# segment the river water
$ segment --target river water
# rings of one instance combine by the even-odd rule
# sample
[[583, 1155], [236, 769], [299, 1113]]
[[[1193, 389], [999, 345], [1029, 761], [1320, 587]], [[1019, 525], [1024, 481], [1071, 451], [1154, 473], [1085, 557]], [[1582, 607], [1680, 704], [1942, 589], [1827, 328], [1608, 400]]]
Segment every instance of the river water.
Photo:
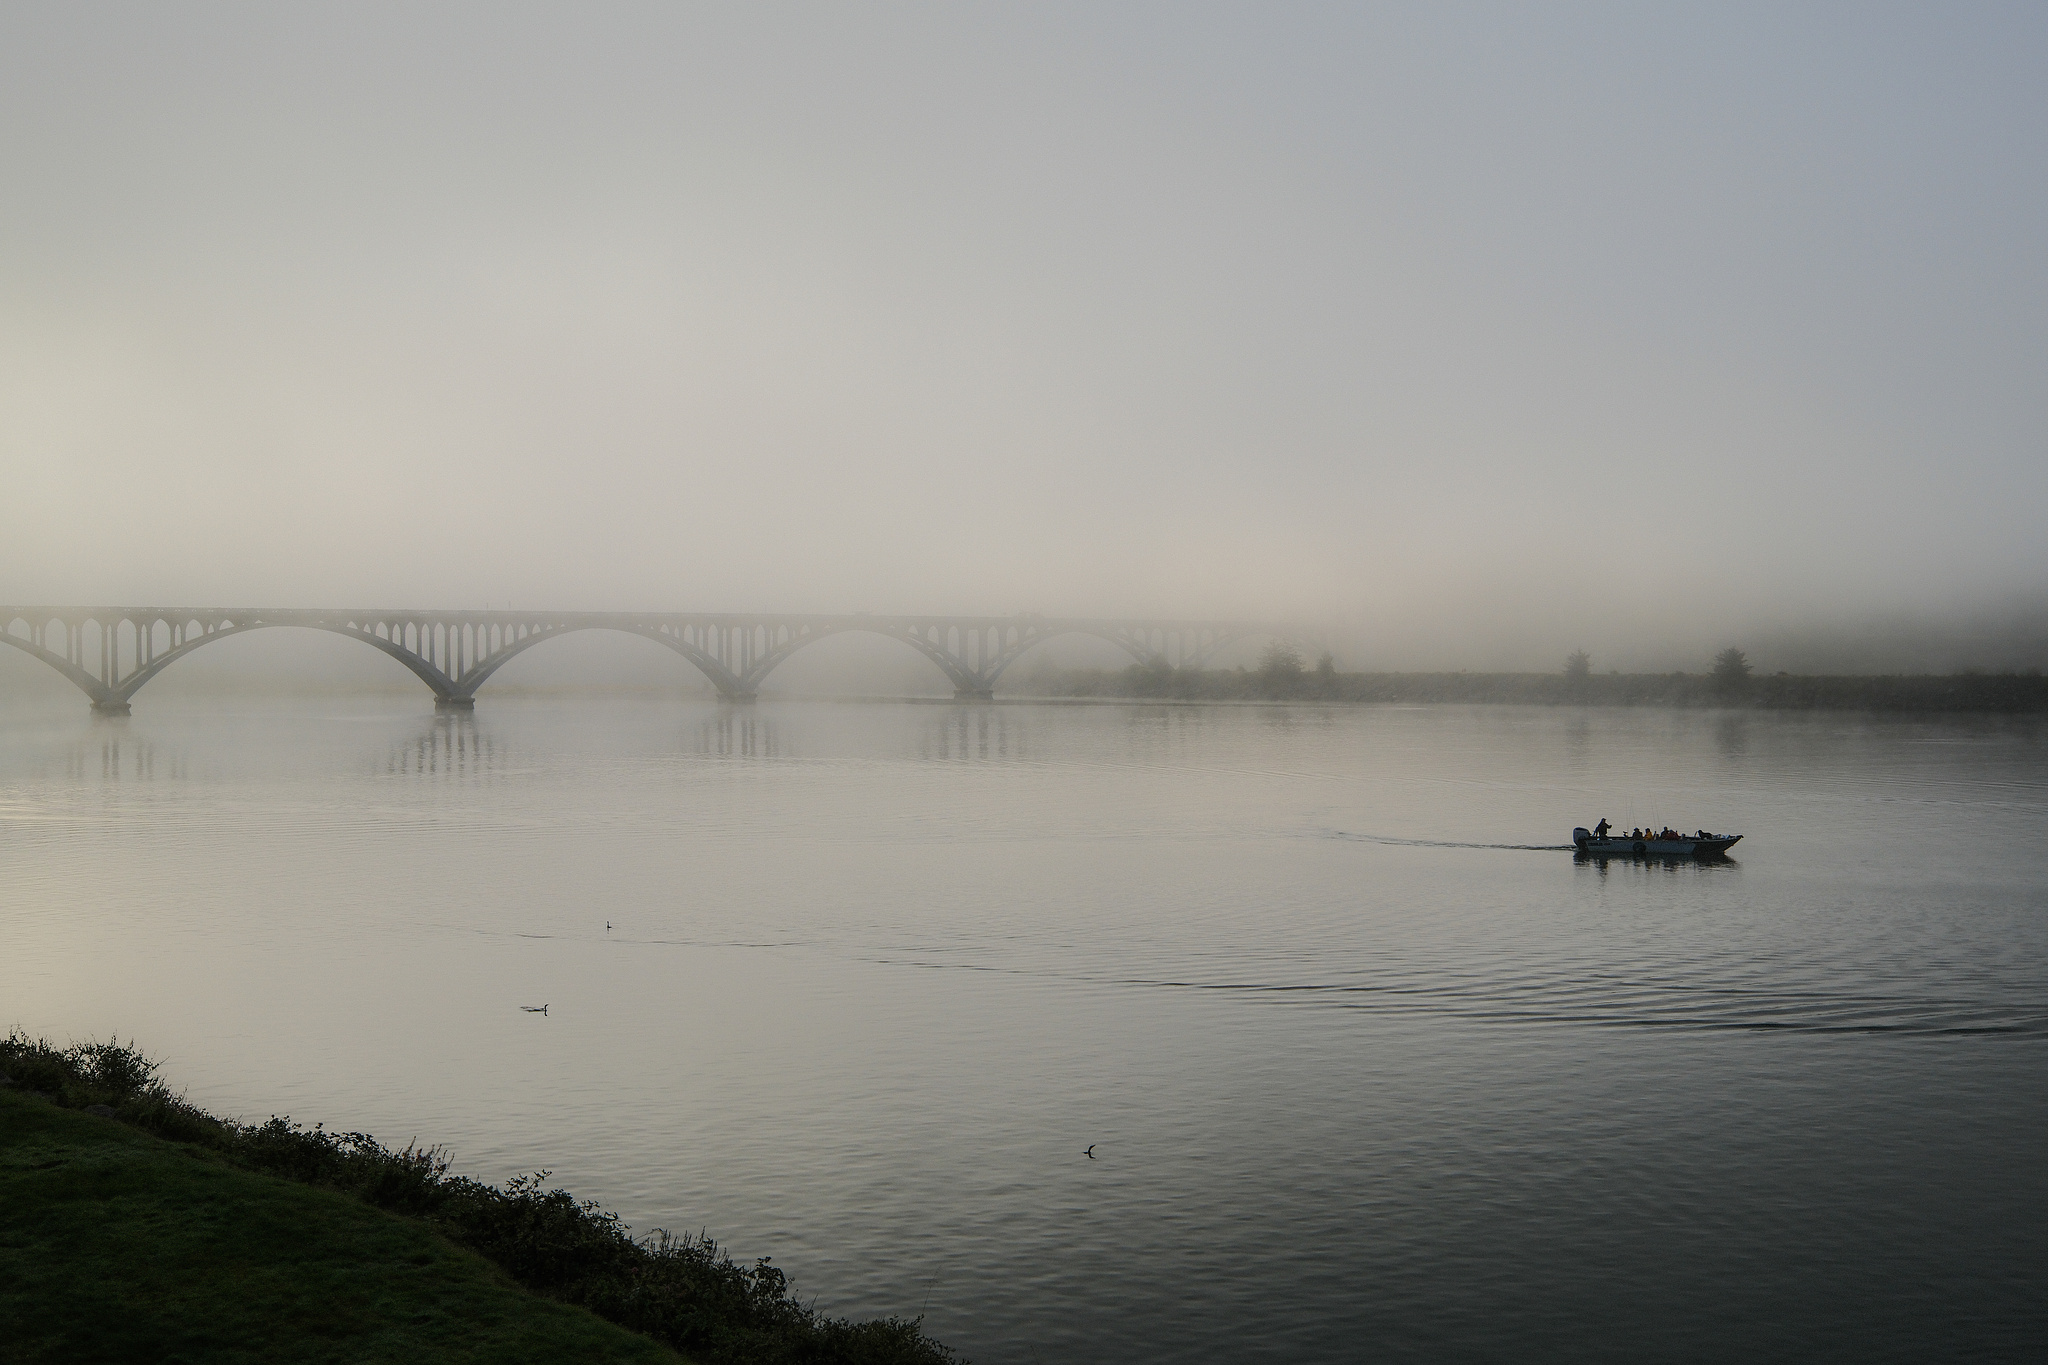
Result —
[[[143, 695], [129, 721], [92, 721], [76, 701], [21, 703], [0, 719], [0, 1025], [60, 1039], [135, 1038], [206, 1108], [447, 1144], [458, 1169], [495, 1180], [538, 1168], [645, 1230], [708, 1231], [740, 1257], [772, 1256], [819, 1307], [840, 1315], [924, 1314], [933, 1334], [979, 1362], [2018, 1358], [2048, 1341], [2048, 729], [2028, 722], [1541, 709], [832, 704], [485, 698], [474, 718], [423, 715], [414, 697], [255, 701]], [[1747, 832], [1726, 865], [1583, 865], [1555, 845], [1597, 818]]]

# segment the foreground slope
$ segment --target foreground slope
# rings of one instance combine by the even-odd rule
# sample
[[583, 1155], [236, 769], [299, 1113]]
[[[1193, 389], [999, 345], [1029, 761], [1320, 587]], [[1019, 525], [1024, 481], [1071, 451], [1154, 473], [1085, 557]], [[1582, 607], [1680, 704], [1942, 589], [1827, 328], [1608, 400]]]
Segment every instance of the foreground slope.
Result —
[[401, 1218], [340, 1193], [231, 1167], [200, 1147], [161, 1140], [114, 1121], [0, 1089], [0, 1353], [10, 1364], [48, 1361], [651, 1362], [683, 1359], [647, 1338], [515, 1285], [482, 1257], [455, 1246], [419, 1221]]

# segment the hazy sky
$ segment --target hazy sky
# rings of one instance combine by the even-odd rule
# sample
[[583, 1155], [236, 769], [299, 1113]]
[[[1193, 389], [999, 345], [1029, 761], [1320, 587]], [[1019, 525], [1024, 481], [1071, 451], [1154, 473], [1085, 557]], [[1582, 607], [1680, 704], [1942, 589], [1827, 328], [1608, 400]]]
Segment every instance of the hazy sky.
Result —
[[1539, 662], [1578, 642], [1608, 656], [1782, 623], [1975, 610], [2048, 592], [2048, 78], [2048, 6], [1195, 6], [100, 6], [66, 2], [0, 11], [0, 599], [109, 601], [1306, 615], [1348, 623], [1413, 664]]

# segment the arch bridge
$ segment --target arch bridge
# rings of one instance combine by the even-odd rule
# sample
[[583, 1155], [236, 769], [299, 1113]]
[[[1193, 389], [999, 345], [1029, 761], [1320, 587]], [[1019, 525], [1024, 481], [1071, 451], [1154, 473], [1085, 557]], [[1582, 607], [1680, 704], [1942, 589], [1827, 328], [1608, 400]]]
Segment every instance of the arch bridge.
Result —
[[1229, 645], [1260, 635], [1302, 645], [1313, 637], [1274, 623], [1193, 620], [997, 617], [472, 611], [0, 606], [0, 642], [35, 656], [77, 684], [98, 714], [128, 715], [134, 693], [171, 664], [218, 640], [260, 629], [284, 627], [315, 629], [354, 638], [394, 658], [433, 690], [438, 709], [473, 709], [476, 692], [502, 665], [542, 642], [579, 631], [608, 630], [643, 636], [679, 654], [705, 674], [725, 700], [752, 701], [767, 675], [797, 651], [828, 636], [860, 631], [895, 639], [924, 655], [947, 676], [961, 700], [989, 700], [1002, 674], [1028, 650], [1058, 635], [1083, 634], [1111, 641], [1140, 662], [1199, 668]]

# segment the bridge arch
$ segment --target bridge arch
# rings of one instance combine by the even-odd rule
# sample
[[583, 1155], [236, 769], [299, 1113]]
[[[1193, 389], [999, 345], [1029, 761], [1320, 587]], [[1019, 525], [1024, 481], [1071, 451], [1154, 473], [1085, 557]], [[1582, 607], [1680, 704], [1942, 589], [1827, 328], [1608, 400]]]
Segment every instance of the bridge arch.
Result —
[[913, 628], [893, 628], [882, 622], [855, 620], [808, 629], [771, 646], [753, 662], [741, 682], [745, 695], [756, 694], [762, 681], [777, 667], [801, 649], [826, 638], [855, 633], [873, 634], [908, 645], [926, 657], [953, 683], [957, 694], [978, 695], [988, 690], [978, 677], [940, 643], [930, 640]]
[[920, 651], [945, 674], [961, 698], [987, 698], [1007, 669], [1034, 648], [1060, 636], [1079, 634], [1101, 639], [1124, 650], [1139, 664], [1167, 657], [1169, 637], [1180, 647], [1182, 666], [1201, 666], [1218, 651], [1252, 635], [1267, 634], [1295, 645], [1299, 642], [1271, 627], [1250, 626], [1192, 632], [1179, 625], [1162, 625], [1147, 631], [1082, 621], [1038, 621], [1028, 618], [999, 621], [975, 628], [998, 635], [995, 651], [975, 664], [949, 648], [943, 640], [931, 640], [917, 622], [902, 623], [859, 618], [811, 628], [773, 645], [748, 668], [742, 680], [745, 694], [752, 696], [769, 673], [799, 650], [828, 636], [861, 631], [900, 641]]
[[456, 697], [471, 700], [479, 687], [508, 662], [540, 643], [586, 630], [609, 630], [648, 639], [683, 657], [700, 670], [718, 689], [722, 696], [732, 697], [749, 693], [741, 680], [715, 658], [686, 640], [652, 627], [604, 623], [543, 626], [489, 654], [462, 674]]
[[191, 637], [143, 665], [125, 679], [115, 691], [122, 711], [126, 711], [130, 700], [137, 691], [171, 664], [210, 644], [229, 637], [264, 629], [305, 629], [322, 631], [361, 641], [395, 659], [434, 691], [438, 700], [451, 694], [456, 686], [446, 673], [425, 659], [362, 627], [298, 622], [269, 622], [260, 620], [243, 624], [227, 624]]
[[1125, 650], [1139, 664], [1147, 663], [1162, 656], [1162, 651], [1151, 647], [1149, 641], [1141, 642], [1112, 630], [1078, 624], [1061, 625], [1020, 638], [1006, 648], [991, 665], [986, 675], [990, 690], [1010, 667], [1032, 650], [1056, 638], [1078, 634], [1105, 640]]
[[434, 690], [437, 698], [445, 698], [457, 691], [453, 680], [430, 662], [359, 626], [305, 622], [255, 621], [219, 624], [210, 629], [196, 619], [178, 625], [198, 625], [201, 629], [159, 655], [143, 649], [145, 639], [153, 646], [157, 625], [170, 624], [170, 618], [132, 619], [123, 617], [109, 623], [90, 617], [64, 625], [73, 641], [83, 639], [86, 625], [96, 627], [102, 650], [115, 647], [116, 631], [125, 621], [133, 632], [136, 658], [142, 660], [134, 670], [111, 684], [75, 662], [14, 633], [11, 624], [0, 632], [0, 641], [34, 655], [67, 677], [90, 697], [95, 713], [128, 715], [133, 695], [171, 664], [215, 641], [261, 629], [314, 629], [362, 641], [391, 656]]

